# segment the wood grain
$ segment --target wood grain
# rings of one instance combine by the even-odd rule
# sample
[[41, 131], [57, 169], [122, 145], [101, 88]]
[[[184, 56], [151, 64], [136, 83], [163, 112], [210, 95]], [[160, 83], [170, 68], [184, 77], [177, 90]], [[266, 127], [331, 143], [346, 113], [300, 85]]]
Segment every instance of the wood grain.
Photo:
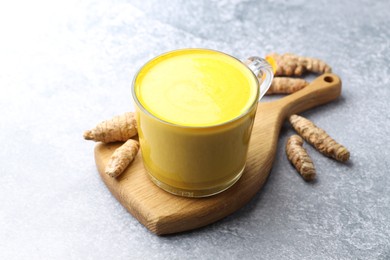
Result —
[[176, 196], [166, 192], [159, 188], [150, 181], [144, 169], [140, 152], [131, 165], [118, 179], [111, 178], [103, 172], [110, 156], [120, 144], [97, 144], [95, 148], [95, 159], [100, 176], [111, 192], [128, 211], [151, 231], [159, 235], [174, 233], [198, 228], [216, 221], [234, 212], [243, 206], [258, 192], [265, 182], [271, 169], [274, 160], [280, 129], [286, 117], [334, 100], [341, 94], [341, 80], [335, 74], [325, 74], [315, 79], [309, 86], [295, 93], [273, 102], [259, 104], [250, 143], [246, 168], [240, 180], [229, 189], [219, 194], [205, 198], [187, 198]]

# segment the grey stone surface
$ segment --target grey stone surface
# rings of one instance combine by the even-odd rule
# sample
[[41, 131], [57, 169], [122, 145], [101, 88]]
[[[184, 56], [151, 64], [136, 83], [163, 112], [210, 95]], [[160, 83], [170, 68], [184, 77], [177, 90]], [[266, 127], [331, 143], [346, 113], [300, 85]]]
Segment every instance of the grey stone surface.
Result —
[[[390, 104], [390, 66], [390, 1], [335, 1], [272, 0], [264, 1], [178, 1], [122, 1], [39, 1], [9, 1], [0, 3], [0, 163], [0, 259], [390, 259]], [[306, 144], [317, 168], [318, 178], [314, 184], [306, 183], [297, 175], [284, 154], [284, 145], [288, 136], [293, 133], [288, 124], [283, 127], [275, 163], [266, 185], [246, 206], [234, 214], [212, 225], [190, 232], [164, 237], [156, 237], [140, 224], [113, 198], [100, 179], [94, 165], [93, 152], [94, 143], [82, 140], [82, 132], [104, 119], [132, 108], [129, 85], [137, 69], [150, 58], [165, 51], [187, 47], [202, 47], [220, 50], [242, 58], [253, 55], [263, 56], [270, 51], [295, 53], [324, 59], [343, 80], [343, 93], [339, 101], [303, 113], [351, 150], [351, 163], [341, 164], [321, 155]]]

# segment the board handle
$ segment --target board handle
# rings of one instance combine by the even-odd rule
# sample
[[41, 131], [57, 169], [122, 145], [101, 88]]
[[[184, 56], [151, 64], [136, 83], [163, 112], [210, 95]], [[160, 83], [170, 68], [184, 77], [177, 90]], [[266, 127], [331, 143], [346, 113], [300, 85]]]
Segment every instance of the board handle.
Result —
[[294, 93], [276, 101], [275, 102], [279, 107], [282, 111], [281, 115], [285, 118], [293, 114], [297, 114], [312, 108], [320, 105], [325, 104], [336, 99], [340, 96], [341, 92], [341, 79], [336, 75], [331, 73], [327, 73], [318, 77], [307, 86], [304, 88]]

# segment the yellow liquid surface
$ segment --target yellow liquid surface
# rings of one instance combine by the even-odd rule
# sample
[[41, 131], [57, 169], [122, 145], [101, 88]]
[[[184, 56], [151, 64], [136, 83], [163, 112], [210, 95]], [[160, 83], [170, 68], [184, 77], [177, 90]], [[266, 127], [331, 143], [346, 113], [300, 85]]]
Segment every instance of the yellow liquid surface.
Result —
[[244, 66], [241, 62], [227, 55], [211, 50], [188, 49], [168, 53], [153, 60], [143, 67], [135, 80], [135, 92], [139, 101], [147, 111], [163, 121], [184, 126], [208, 126], [217, 125], [231, 120], [245, 113], [252, 105], [257, 97], [257, 80], [249, 69]]

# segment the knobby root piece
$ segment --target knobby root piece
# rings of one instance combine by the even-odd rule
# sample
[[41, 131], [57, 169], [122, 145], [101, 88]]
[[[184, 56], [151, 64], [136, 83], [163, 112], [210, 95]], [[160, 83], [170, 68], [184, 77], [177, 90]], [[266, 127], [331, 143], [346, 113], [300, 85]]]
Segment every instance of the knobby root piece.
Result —
[[281, 55], [275, 53], [271, 53], [267, 55], [266, 59], [272, 59], [276, 62], [276, 67], [275, 76], [300, 76], [307, 71], [321, 74], [326, 73], [330, 73], [333, 69], [323, 61], [319, 59], [308, 57], [299, 56], [294, 54], [288, 53]]
[[136, 120], [133, 112], [128, 112], [118, 116], [116, 116], [111, 119], [104, 121], [100, 123], [94, 128], [90, 130], [84, 132], [84, 138], [87, 140], [102, 141], [100, 142], [107, 143], [121, 141], [126, 141], [137, 134], [137, 127]]
[[320, 152], [327, 156], [335, 159], [342, 162], [349, 160], [350, 152], [345, 147], [338, 143], [333, 139], [322, 129], [318, 127], [313, 123], [309, 120], [303, 117], [296, 115], [292, 115], [289, 119], [291, 124], [298, 134], [303, 137], [306, 141], [312, 145]]
[[129, 164], [133, 161], [137, 154], [139, 149], [139, 143], [132, 139], [128, 139], [123, 145], [116, 149], [114, 153], [112, 155], [105, 169], [105, 173], [110, 176], [114, 178], [118, 176], [127, 168]]
[[287, 53], [288, 54], [280, 55], [276, 53], [271, 53], [266, 56], [267, 59], [271, 58], [275, 61], [276, 65], [275, 77], [276, 76], [294, 76], [292, 75], [298, 76], [302, 75], [306, 70], [304, 58], [296, 55]]
[[300, 174], [306, 181], [310, 181], [315, 179], [316, 173], [314, 165], [306, 150], [303, 147], [303, 140], [300, 136], [296, 135], [292, 135], [288, 140], [286, 146], [286, 153], [289, 160], [294, 166]]
[[331, 67], [323, 61], [319, 59], [315, 58], [311, 58], [307, 57], [308, 58], [305, 58], [306, 65], [305, 63], [306, 69], [306, 70], [311, 72], [320, 74], [327, 73], [331, 73], [332, 71]]
[[288, 94], [293, 93], [307, 86], [309, 83], [303, 79], [286, 77], [275, 77], [273, 80], [271, 85], [269, 89], [266, 94], [266, 95], [277, 94]]

